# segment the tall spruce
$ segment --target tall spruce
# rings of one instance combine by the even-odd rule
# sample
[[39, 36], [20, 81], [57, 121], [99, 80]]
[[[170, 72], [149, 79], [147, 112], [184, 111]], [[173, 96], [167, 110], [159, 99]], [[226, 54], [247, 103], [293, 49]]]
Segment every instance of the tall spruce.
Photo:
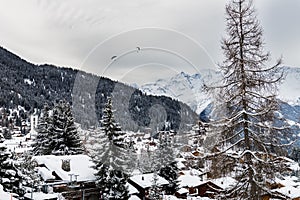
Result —
[[33, 149], [33, 154], [36, 155], [50, 155], [52, 151], [51, 147], [50, 146], [50, 136], [49, 128], [51, 123], [51, 119], [49, 116], [49, 106], [46, 104], [45, 104], [38, 121], [37, 130], [37, 135], [34, 142]]
[[96, 175], [97, 179], [96, 183], [100, 191], [101, 199], [124, 199], [124, 200], [129, 198], [129, 193], [128, 189], [126, 185], [128, 168], [128, 158], [126, 153], [128, 146], [124, 141], [124, 137], [125, 133], [121, 129], [120, 125], [115, 121], [113, 111], [111, 98], [109, 96], [107, 102], [103, 111], [103, 116], [101, 122], [101, 128], [96, 130], [92, 140], [96, 143], [92, 146], [91, 155], [92, 159], [95, 164], [94, 168], [98, 171], [95, 175]]
[[215, 108], [213, 114], [215, 120], [210, 123], [210, 134], [214, 134], [213, 138], [209, 136], [206, 142], [213, 142], [213, 152], [210, 158], [213, 160], [212, 175], [217, 176], [234, 176], [238, 180], [238, 184], [225, 194], [228, 198], [253, 199], [260, 199], [263, 194], [273, 194], [266, 184], [268, 178], [270, 180], [286, 165], [276, 156], [276, 147], [280, 148], [280, 143], [278, 139], [281, 128], [274, 125], [274, 113], [278, 108], [278, 103], [276, 99], [277, 87], [279, 82], [283, 76], [279, 71], [280, 60], [272, 67], [266, 67], [269, 57], [269, 53], [264, 53], [263, 33], [262, 29], [256, 17], [256, 13], [251, 0], [231, 0], [226, 7], [227, 37], [222, 40], [222, 48], [224, 52], [225, 60], [219, 67], [223, 75], [223, 79], [219, 85], [211, 86], [208, 89], [215, 99], [214, 104]]
[[169, 183], [166, 187], [166, 193], [169, 194], [174, 194], [178, 189], [178, 180], [179, 168], [178, 170], [176, 159], [175, 161], [174, 142], [173, 144], [174, 139], [170, 131], [164, 131], [160, 133], [159, 138], [159, 143], [157, 151], [160, 158], [156, 159], [161, 163], [160, 165], [159, 172], [158, 174], [162, 177], [166, 179]]
[[52, 154], [57, 155], [72, 155], [79, 154], [83, 153], [83, 149], [81, 140], [77, 131], [77, 127], [76, 127], [72, 113], [70, 104], [63, 100], [60, 100], [55, 106], [53, 110], [52, 119], [52, 123], [50, 129], [51, 139], [51, 143], [50, 145], [52, 150]]

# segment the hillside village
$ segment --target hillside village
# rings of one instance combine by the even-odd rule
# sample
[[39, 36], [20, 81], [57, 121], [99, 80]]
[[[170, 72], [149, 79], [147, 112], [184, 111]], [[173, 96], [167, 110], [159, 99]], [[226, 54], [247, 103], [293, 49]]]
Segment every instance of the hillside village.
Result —
[[[35, 25], [19, 33], [27, 38], [14, 39], [12, 32], [17, 30], [0, 21], [14, 41], [16, 49], [26, 46], [34, 49], [42, 44], [54, 50], [58, 42], [64, 45], [74, 43], [77, 48], [66, 54], [59, 51], [51, 56], [59, 60], [74, 52], [73, 58], [84, 57], [83, 65], [96, 68], [100, 67], [103, 73], [92, 71], [58, 67], [46, 64], [32, 64], [0, 46], [0, 200], [226, 200], [300, 200], [300, 120], [300, 98], [297, 92], [300, 70], [282, 66], [283, 60], [280, 56], [274, 63], [265, 47], [264, 31], [258, 19], [254, 0], [229, 0], [225, 6], [225, 32], [220, 45], [223, 61], [218, 65], [214, 75], [210, 71], [192, 76], [183, 71], [168, 83], [160, 78], [157, 83], [141, 86], [131, 82], [121, 83], [128, 75], [148, 65], [152, 67], [159, 66], [159, 73], [164, 73], [163, 67], [168, 68], [169, 72], [181, 70], [182, 61], [198, 70], [191, 58], [201, 56], [198, 51], [204, 52], [212, 65], [217, 64], [204, 45], [176, 29], [146, 28], [115, 34], [97, 45], [91, 51], [78, 40], [81, 33], [87, 36], [112, 34], [102, 30], [102, 21], [117, 24], [119, 29], [106, 27], [115, 31], [125, 29], [126, 17], [120, 15], [119, 3], [118, 10], [106, 8], [105, 3], [101, 1], [101, 22], [67, 7], [71, 11], [59, 15], [61, 29], [55, 29], [56, 25], [49, 14], [46, 21], [38, 21], [46, 31], [65, 30], [46, 39], [56, 44], [43, 43], [44, 38], [30, 41], [35, 35], [29, 32]], [[194, 26], [197, 34], [208, 28], [203, 26], [209, 21], [207, 16], [218, 17], [204, 12], [205, 24], [197, 20], [197, 25], [182, 20], [194, 21], [178, 12], [178, 20], [190, 26], [175, 25], [184, 30]], [[173, 19], [164, 11], [159, 15], [157, 3], [147, 2], [147, 9], [152, 8], [159, 17], [154, 24], [166, 17], [168, 26]], [[27, 12], [33, 14], [63, 9], [57, 4], [47, 11], [49, 4], [39, 2], [37, 7], [44, 12]], [[77, 21], [91, 25], [100, 24], [101, 32], [91, 32], [91, 26], [85, 26], [86, 32], [81, 32]], [[141, 80], [152, 74], [147, 70], [138, 73]], [[195, 13], [181, 9], [181, 13], [198, 15], [199, 11], [194, 3]], [[187, 42], [183, 43], [171, 36], [175, 33]], [[214, 43], [217, 39], [208, 37], [204, 44]], [[178, 60], [170, 61], [164, 54], [175, 56]], [[27, 55], [44, 56], [31, 50]], [[84, 41], [85, 45], [98, 41], [100, 37], [95, 40]], [[33, 30], [46, 38], [48, 33]], [[85, 48], [88, 53], [87, 58], [81, 54]], [[76, 37], [67, 36], [75, 29]], [[184, 6], [173, 1], [167, 8], [171, 5]], [[70, 17], [75, 24], [66, 23]], [[30, 20], [34, 21], [37, 15], [31, 15]], [[174, 45], [164, 47], [163, 42]], [[200, 76], [205, 76], [210, 80], [205, 81]], [[121, 76], [112, 81], [115, 77], [115, 73]], [[20, 16], [14, 21], [22, 21]], [[86, 61], [96, 59], [95, 63]], [[164, 58], [171, 62], [164, 63]], [[292, 80], [284, 82], [287, 77]], [[10, 11], [2, 16], [10, 15]], [[24, 19], [29, 19], [26, 13]], [[188, 55], [183, 55], [184, 49]]]
[[[222, 178], [215, 178], [211, 171], [214, 159], [207, 159], [210, 154], [204, 150], [203, 145], [208, 127], [205, 123], [199, 121], [199, 124], [193, 126], [192, 130], [182, 135], [173, 131], [160, 131], [154, 134], [150, 132], [146, 133], [140, 132], [137, 133], [129, 132], [125, 134], [124, 139], [132, 144], [135, 153], [130, 156], [136, 156], [134, 166], [131, 170], [126, 185], [129, 192], [129, 199], [151, 199], [149, 196], [154, 187], [154, 179], [156, 188], [159, 192], [159, 199], [219, 199], [221, 194], [229, 190], [239, 182], [230, 176], [226, 176]], [[33, 188], [27, 187], [26, 192], [21, 199], [30, 200], [57, 200], [61, 199], [72, 200], [88, 199], [87, 200], [99, 199], [99, 191], [96, 186], [96, 170], [92, 167], [94, 164], [88, 152], [93, 145], [93, 140], [89, 140], [94, 131], [93, 129], [82, 131], [79, 126], [77, 131], [81, 134], [80, 136], [85, 142], [85, 149], [84, 153], [75, 155], [47, 155], [33, 156], [31, 161], [34, 161], [34, 172], [38, 175], [39, 181]], [[33, 154], [33, 145], [37, 135], [38, 125], [40, 125], [40, 116], [34, 114], [21, 120], [21, 127], [16, 121], [19, 115], [11, 114], [15, 111], [10, 111], [11, 115], [7, 115], [7, 119], [10, 121], [9, 128], [10, 133], [8, 139], [4, 139], [3, 134], [6, 129], [4, 117], [2, 118], [1, 129], [1, 146], [5, 146], [7, 151], [12, 154], [15, 163], [25, 154]], [[300, 199], [300, 171], [299, 163], [287, 157], [279, 157], [286, 161], [289, 170], [283, 174], [278, 178], [268, 180], [267, 185], [279, 196], [272, 196], [266, 193], [262, 199], [291, 199], [295, 200]], [[149, 166], [143, 162], [143, 158], [147, 155], [152, 155], [158, 149], [163, 138], [168, 138], [174, 151], [174, 160], [176, 164], [176, 190], [172, 195], [168, 191], [169, 181], [165, 178], [159, 175]], [[3, 191], [2, 185], [0, 191], [1, 200], [10, 199], [17, 199], [21, 198], [17, 194]], [[257, 151], [256, 156], [260, 157], [264, 157]], [[238, 154], [243, 152], [236, 151], [231, 154]], [[4, 179], [1, 183], [5, 183]]]

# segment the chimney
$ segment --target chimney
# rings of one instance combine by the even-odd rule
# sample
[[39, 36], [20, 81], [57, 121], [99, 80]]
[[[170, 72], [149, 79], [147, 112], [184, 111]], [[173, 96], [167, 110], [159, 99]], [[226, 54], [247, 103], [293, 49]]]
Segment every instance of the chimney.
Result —
[[62, 163], [61, 167], [64, 171], [69, 172], [70, 170], [70, 159], [62, 159]]

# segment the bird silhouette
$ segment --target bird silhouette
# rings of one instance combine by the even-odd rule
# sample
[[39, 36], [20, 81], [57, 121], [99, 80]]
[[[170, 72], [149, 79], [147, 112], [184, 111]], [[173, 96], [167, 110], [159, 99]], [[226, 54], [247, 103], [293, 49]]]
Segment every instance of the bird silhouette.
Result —
[[113, 60], [117, 58], [117, 56], [115, 55], [111, 57], [111, 60]]

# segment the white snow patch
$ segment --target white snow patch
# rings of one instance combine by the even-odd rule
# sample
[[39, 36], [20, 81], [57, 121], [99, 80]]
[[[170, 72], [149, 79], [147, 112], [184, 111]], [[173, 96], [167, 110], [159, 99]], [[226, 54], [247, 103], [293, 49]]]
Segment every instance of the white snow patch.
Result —
[[32, 199], [35, 200], [46, 200], [51, 199], [58, 198], [58, 194], [48, 194], [40, 192], [34, 192], [31, 194], [31, 193], [27, 193], [23, 196], [29, 199], [31, 199], [31, 196], [32, 195], [33, 198]]

